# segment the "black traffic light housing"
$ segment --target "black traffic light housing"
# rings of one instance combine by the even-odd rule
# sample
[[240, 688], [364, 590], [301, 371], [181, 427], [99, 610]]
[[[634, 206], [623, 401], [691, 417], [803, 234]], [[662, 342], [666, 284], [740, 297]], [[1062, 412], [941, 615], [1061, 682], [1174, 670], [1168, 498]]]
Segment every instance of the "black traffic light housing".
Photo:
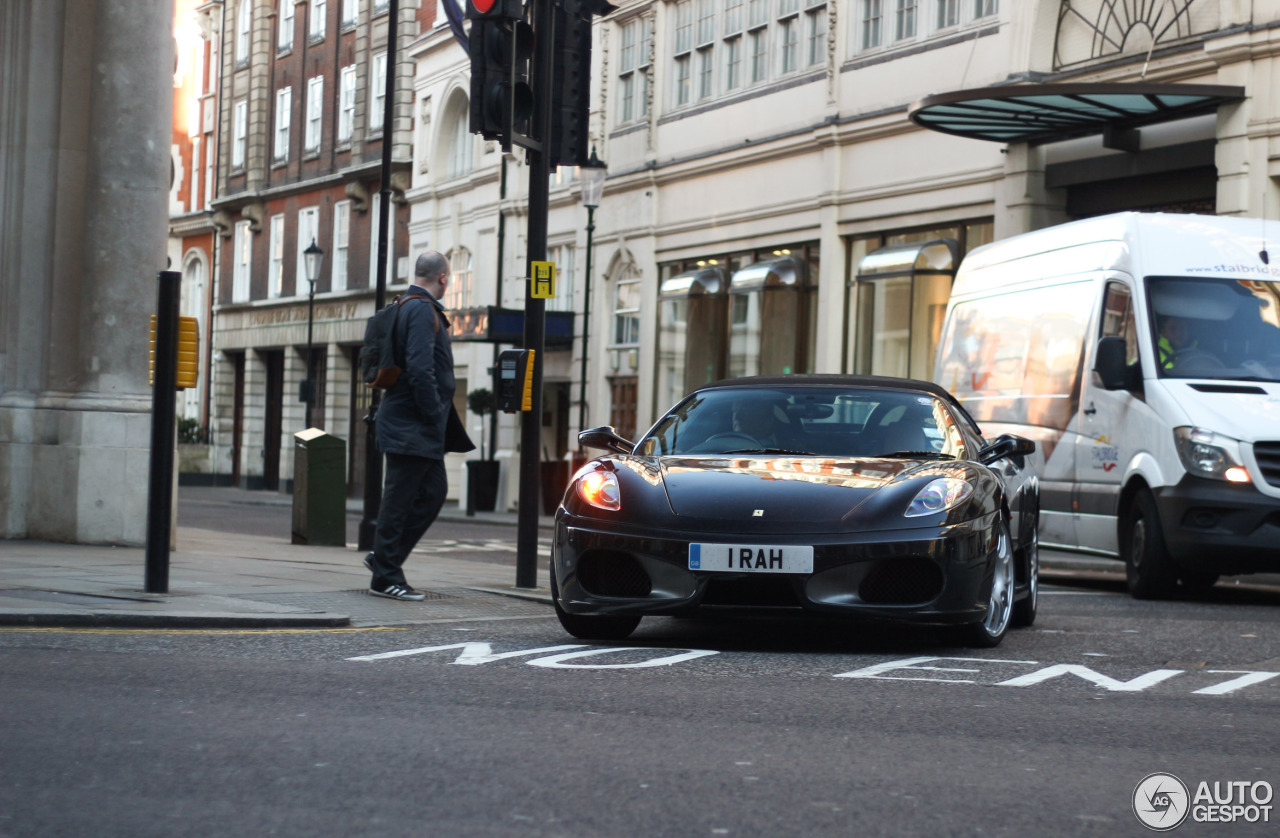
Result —
[[468, 45], [471, 66], [470, 131], [500, 142], [504, 150], [510, 150], [513, 133], [527, 133], [527, 121], [533, 110], [533, 95], [529, 82], [529, 65], [534, 46], [532, 29], [528, 22], [523, 0], [467, 0], [466, 17], [471, 23]]
[[588, 121], [590, 102], [591, 56], [592, 46], [592, 22], [595, 17], [609, 14], [618, 7], [604, 0], [555, 0], [555, 51], [553, 63], [553, 107], [548, 152], [551, 165], [581, 165], [587, 161], [589, 154]]

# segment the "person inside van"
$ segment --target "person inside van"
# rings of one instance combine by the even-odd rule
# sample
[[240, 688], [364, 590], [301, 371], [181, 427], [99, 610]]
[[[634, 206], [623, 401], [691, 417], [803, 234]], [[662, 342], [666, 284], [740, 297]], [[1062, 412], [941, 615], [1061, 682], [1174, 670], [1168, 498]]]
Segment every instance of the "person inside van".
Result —
[[1174, 367], [1178, 353], [1196, 348], [1196, 342], [1191, 339], [1189, 323], [1185, 318], [1170, 315], [1164, 317], [1160, 325], [1158, 344], [1160, 364], [1163, 369], [1168, 370]]

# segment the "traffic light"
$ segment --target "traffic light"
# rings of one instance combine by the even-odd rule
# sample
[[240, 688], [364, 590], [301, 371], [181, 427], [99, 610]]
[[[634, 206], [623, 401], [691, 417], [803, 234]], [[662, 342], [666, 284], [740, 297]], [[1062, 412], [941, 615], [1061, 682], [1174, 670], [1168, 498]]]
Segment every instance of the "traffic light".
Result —
[[523, 0], [467, 0], [466, 17], [471, 23], [468, 45], [471, 66], [470, 131], [500, 142], [504, 149], [510, 149], [512, 132], [527, 133], [527, 120], [533, 108], [533, 95], [528, 80], [528, 67], [533, 49], [533, 32], [527, 20]]
[[591, 70], [592, 24], [594, 17], [606, 15], [618, 8], [605, 0], [556, 0], [555, 24], [556, 28], [553, 76], [553, 110], [549, 151], [551, 165], [579, 165], [587, 161], [589, 153], [588, 124]]

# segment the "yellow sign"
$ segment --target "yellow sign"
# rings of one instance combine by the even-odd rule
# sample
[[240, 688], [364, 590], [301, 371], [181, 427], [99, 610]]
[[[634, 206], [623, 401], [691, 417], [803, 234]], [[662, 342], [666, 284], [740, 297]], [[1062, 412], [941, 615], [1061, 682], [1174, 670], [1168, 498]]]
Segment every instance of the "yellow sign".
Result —
[[[179, 323], [176, 376], [176, 389], [180, 390], [197, 386], [199, 361], [199, 345], [198, 322], [195, 317], [180, 316]], [[150, 362], [149, 383], [154, 387], [156, 315], [151, 315], [150, 336]]]
[[556, 273], [556, 267], [554, 262], [540, 262], [536, 261], [531, 263], [532, 298], [553, 299], [555, 295]]

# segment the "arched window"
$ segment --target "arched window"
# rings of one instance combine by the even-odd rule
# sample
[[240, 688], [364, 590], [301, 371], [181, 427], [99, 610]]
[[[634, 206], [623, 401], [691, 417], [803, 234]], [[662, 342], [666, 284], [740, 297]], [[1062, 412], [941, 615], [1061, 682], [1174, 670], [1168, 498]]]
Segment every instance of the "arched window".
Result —
[[236, 30], [236, 56], [237, 64], [241, 65], [248, 64], [250, 57], [250, 41], [252, 18], [252, 6], [253, 0], [241, 0], [237, 15]]
[[445, 308], [449, 310], [467, 309], [473, 306], [472, 297], [472, 288], [473, 274], [471, 253], [466, 248], [456, 248], [446, 255], [450, 265], [451, 277], [442, 302]]
[[462, 176], [470, 172], [474, 166], [474, 152], [475, 140], [469, 129], [469, 110], [466, 98], [460, 94], [455, 96], [450, 106], [449, 121], [445, 124], [450, 125], [448, 159], [446, 169], [446, 177], [451, 178]]

